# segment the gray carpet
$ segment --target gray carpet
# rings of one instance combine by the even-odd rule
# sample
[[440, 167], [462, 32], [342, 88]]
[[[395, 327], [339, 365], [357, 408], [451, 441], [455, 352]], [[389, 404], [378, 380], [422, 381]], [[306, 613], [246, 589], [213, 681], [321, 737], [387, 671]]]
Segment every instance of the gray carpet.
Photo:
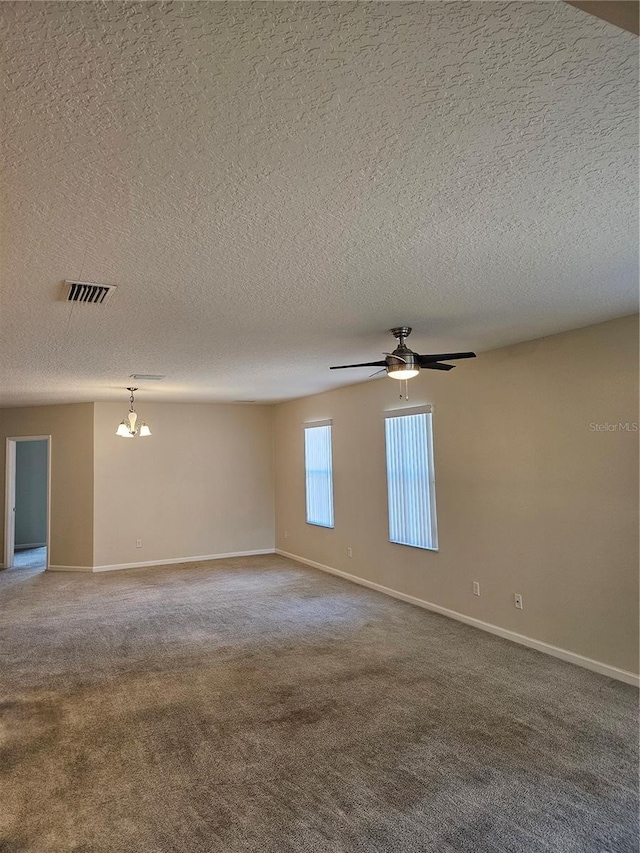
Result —
[[418, 853], [635, 853], [637, 849], [637, 692], [632, 688], [275, 556], [94, 575], [0, 572], [1, 732], [0, 852], [6, 853], [169, 853], [241, 853]]

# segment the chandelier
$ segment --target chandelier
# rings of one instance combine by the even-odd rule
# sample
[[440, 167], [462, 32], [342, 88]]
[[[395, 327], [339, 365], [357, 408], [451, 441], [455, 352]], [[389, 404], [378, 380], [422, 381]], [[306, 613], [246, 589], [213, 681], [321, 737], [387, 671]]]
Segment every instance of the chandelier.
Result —
[[130, 403], [129, 410], [125, 419], [119, 425], [116, 432], [117, 435], [123, 437], [134, 437], [138, 436], [143, 437], [150, 436], [151, 432], [149, 427], [144, 421], [137, 425], [137, 420], [138, 416], [135, 410], [134, 399], [134, 392], [139, 389], [132, 387], [126, 388], [130, 393]]

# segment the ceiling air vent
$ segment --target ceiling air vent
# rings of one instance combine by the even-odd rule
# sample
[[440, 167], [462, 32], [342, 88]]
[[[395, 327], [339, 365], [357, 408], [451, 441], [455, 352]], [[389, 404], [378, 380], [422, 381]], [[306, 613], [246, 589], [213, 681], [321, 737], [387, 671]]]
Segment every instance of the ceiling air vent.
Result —
[[167, 377], [164, 375], [140, 374], [131, 374], [130, 378], [140, 381], [157, 381], [162, 380]]
[[108, 302], [116, 288], [116, 285], [104, 285], [87, 282], [71, 281], [65, 281], [66, 293], [66, 301], [77, 303], [87, 303], [104, 305]]

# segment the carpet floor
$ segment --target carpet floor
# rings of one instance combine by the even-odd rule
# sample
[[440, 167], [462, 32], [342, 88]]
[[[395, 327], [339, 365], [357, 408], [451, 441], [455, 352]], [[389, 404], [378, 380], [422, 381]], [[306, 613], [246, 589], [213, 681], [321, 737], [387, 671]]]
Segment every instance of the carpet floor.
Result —
[[637, 853], [637, 691], [633, 688], [273, 555], [259, 557], [91, 575], [6, 571], [0, 574], [0, 696], [0, 852], [18, 853], [426, 853]]

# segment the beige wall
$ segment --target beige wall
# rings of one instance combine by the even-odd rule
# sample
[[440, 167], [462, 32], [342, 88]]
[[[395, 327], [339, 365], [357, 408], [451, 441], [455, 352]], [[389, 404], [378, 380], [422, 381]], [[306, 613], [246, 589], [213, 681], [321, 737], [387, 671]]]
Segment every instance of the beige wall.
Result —
[[[272, 408], [267, 406], [198, 404], [148, 404], [141, 393], [135, 403], [141, 419], [148, 421], [153, 435], [148, 438], [123, 439], [114, 434], [127, 409], [125, 404], [95, 403], [95, 566], [116, 565], [274, 548], [274, 509]], [[142, 548], [135, 548], [136, 539], [142, 539]]]
[[[439, 553], [388, 543], [383, 411], [401, 407], [398, 384], [387, 377], [277, 406], [275, 418], [276, 464], [276, 547], [517, 633], [632, 672], [638, 672], [638, 432], [596, 431], [589, 425], [638, 421], [638, 317], [629, 317], [480, 355], [475, 361], [461, 362], [451, 373], [426, 372], [409, 383], [410, 406], [433, 403]], [[305, 508], [302, 422], [333, 418], [335, 530], [306, 525]], [[524, 610], [513, 608], [512, 593], [523, 594]], [[473, 580], [481, 582], [481, 597], [472, 596]]]
[[[91, 566], [93, 551], [93, 403], [5, 409], [0, 410], [0, 438], [4, 446], [6, 436], [51, 435], [51, 525], [50, 564], [65, 566]], [[0, 482], [5, 483], [5, 453], [3, 447], [0, 457]], [[4, 518], [4, 487], [0, 495], [1, 517]], [[4, 540], [4, 524], [1, 524], [0, 539]]]

